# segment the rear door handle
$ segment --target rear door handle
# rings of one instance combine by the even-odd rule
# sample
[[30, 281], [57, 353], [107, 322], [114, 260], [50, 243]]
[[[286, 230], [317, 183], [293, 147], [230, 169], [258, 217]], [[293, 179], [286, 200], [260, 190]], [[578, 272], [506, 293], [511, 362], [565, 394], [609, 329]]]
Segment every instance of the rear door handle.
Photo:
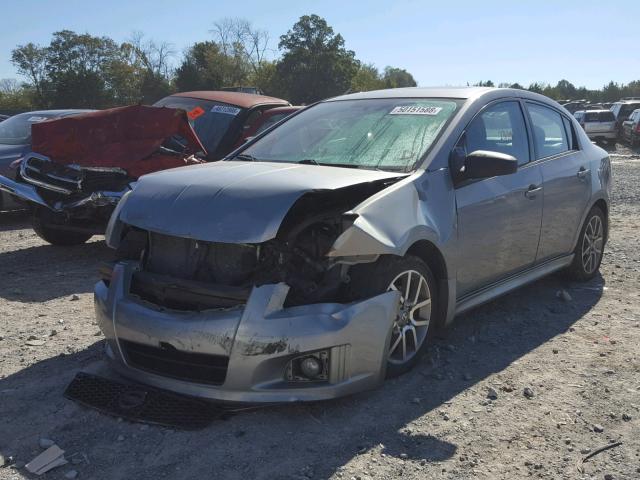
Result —
[[583, 167], [581, 167], [577, 173], [577, 177], [581, 179], [585, 178], [590, 172], [590, 169], [586, 169]]
[[525, 191], [525, 196], [530, 199], [531, 199], [535, 198], [538, 193], [542, 191], [543, 187], [533, 184], [531, 184], [528, 189], [529, 190]]

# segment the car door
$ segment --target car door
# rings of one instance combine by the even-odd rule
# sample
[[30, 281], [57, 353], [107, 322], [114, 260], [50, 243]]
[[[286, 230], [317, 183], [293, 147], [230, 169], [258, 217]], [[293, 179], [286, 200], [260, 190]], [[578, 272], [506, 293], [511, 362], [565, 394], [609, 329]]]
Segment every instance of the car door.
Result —
[[539, 166], [531, 163], [529, 137], [520, 102], [514, 99], [490, 104], [473, 118], [456, 148], [463, 147], [467, 153], [477, 150], [491, 150], [509, 154], [518, 159], [518, 171], [514, 174], [472, 181], [458, 185], [455, 192], [458, 218], [458, 253], [457, 284], [458, 296], [461, 297], [528, 267], [534, 263], [538, 246], [542, 214], [542, 177]]
[[574, 124], [560, 112], [549, 106], [528, 101], [526, 105], [533, 135], [535, 160], [540, 166], [542, 174], [544, 206], [540, 244], [537, 261], [541, 262], [556, 257], [568, 254], [573, 250], [573, 243], [581, 223], [582, 216], [589, 200], [591, 191], [591, 176], [590, 165], [586, 156], [580, 149], [574, 129]]

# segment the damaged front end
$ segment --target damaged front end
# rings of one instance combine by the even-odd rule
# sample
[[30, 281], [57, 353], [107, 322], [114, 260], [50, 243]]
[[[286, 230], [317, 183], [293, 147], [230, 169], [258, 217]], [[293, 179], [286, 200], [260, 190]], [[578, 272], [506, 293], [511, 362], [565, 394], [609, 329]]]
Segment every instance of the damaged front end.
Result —
[[79, 228], [83, 228], [94, 233], [104, 233], [104, 228], [115, 206], [126, 192], [130, 191], [135, 184], [135, 180], [125, 170], [118, 168], [94, 167], [81, 167], [77, 165], [59, 165], [42, 155], [31, 153], [21, 163], [15, 181], [0, 175], [0, 189], [28, 203], [41, 216], [46, 215], [50, 222], [62, 225], [74, 225]]
[[[34, 228], [38, 234], [51, 243], [69, 244], [80, 243], [91, 235], [104, 233], [105, 227], [115, 207], [125, 193], [131, 190], [140, 175], [156, 171], [200, 162], [193, 154], [204, 150], [188, 123], [185, 113], [177, 110], [151, 107], [131, 106], [78, 115], [32, 125], [33, 149], [36, 153], [30, 153], [20, 162], [15, 180], [0, 176], [0, 189], [26, 203], [31, 207], [34, 218]], [[174, 135], [179, 135], [185, 143], [177, 152], [162, 145]]]
[[123, 215], [130, 199], [126, 197], [112, 217], [107, 233], [107, 243], [116, 249], [118, 261], [102, 270], [103, 279], [96, 287], [95, 296], [98, 321], [108, 340], [107, 353], [119, 370], [126, 375], [158, 387], [219, 400], [251, 402], [274, 402], [328, 399], [375, 387], [384, 379], [391, 327], [397, 313], [399, 298], [398, 292], [383, 293], [372, 298], [354, 298], [349, 289], [349, 270], [353, 264], [376, 261], [377, 255], [346, 257], [328, 256], [336, 239], [353, 224], [358, 215], [348, 213], [353, 207], [397, 181], [402, 175], [379, 175], [385, 177], [332, 189], [303, 191], [287, 210], [273, 237], [262, 241], [234, 243], [172, 235], [123, 222], [123, 218], [134, 218], [135, 208]]

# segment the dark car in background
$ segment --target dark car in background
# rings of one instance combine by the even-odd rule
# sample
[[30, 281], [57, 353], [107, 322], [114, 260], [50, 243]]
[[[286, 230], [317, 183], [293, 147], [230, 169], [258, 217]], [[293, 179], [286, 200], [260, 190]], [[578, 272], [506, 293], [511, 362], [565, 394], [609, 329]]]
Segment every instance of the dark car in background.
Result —
[[611, 109], [615, 117], [616, 125], [616, 129], [619, 138], [622, 138], [622, 125], [624, 121], [628, 119], [632, 112], [640, 107], [640, 98], [631, 98], [627, 99], [623, 99], [617, 102], [614, 102]]
[[632, 147], [639, 143], [640, 143], [640, 108], [633, 111], [627, 120], [624, 121], [622, 125], [622, 134], [623, 140], [627, 141]]
[[[65, 109], [67, 110], [49, 110], [35, 111], [18, 114], [7, 118], [0, 123], [0, 175], [14, 179], [17, 171], [17, 160], [23, 158], [27, 153], [31, 152], [31, 127], [33, 124], [52, 119], [65, 117], [91, 111], [92, 110]], [[19, 207], [14, 197], [10, 196], [5, 192], [0, 191], [0, 210]]]

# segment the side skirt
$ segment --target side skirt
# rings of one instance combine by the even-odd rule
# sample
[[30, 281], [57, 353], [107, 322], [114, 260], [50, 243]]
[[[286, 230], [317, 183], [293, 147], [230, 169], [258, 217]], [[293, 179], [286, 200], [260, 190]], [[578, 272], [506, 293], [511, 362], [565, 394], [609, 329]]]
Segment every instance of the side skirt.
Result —
[[457, 300], [455, 314], [459, 314], [496, 298], [524, 285], [532, 282], [570, 265], [573, 260], [574, 254], [557, 258], [518, 273], [482, 289], [467, 295]]

